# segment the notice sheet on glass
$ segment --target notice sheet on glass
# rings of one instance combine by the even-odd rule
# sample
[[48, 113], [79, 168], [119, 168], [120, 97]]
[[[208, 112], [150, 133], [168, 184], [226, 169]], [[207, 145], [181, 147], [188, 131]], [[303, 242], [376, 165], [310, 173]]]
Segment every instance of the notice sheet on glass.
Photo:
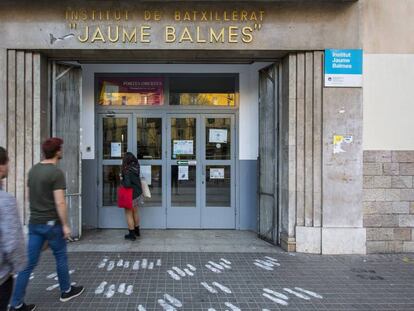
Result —
[[210, 179], [223, 179], [225, 178], [224, 171], [225, 171], [224, 168], [210, 168]]
[[122, 144], [118, 142], [112, 142], [111, 145], [111, 157], [113, 158], [117, 157], [121, 157], [122, 156], [121, 152], [122, 148], [121, 149]]
[[174, 140], [173, 143], [173, 154], [176, 155], [193, 155], [193, 140]]
[[178, 180], [189, 180], [189, 166], [178, 166]]
[[210, 129], [209, 132], [209, 143], [227, 143], [227, 129]]
[[141, 178], [144, 178], [148, 185], [151, 185], [152, 177], [151, 167], [150, 165], [146, 165], [144, 166], [140, 166], [140, 174]]

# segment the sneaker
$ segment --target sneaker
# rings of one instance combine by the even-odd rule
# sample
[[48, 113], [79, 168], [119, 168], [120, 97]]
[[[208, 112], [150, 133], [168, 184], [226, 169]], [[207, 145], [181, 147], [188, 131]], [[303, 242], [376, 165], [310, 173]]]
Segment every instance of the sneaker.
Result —
[[32, 304], [31, 305], [27, 305], [23, 303], [21, 307], [19, 308], [14, 307], [10, 307], [10, 309], [8, 310], [12, 311], [16, 310], [21, 311], [32, 311], [36, 310], [36, 305]]
[[71, 287], [70, 291], [66, 293], [62, 293], [60, 299], [61, 302], [66, 302], [80, 295], [84, 292], [84, 287], [82, 286], [71, 286]]

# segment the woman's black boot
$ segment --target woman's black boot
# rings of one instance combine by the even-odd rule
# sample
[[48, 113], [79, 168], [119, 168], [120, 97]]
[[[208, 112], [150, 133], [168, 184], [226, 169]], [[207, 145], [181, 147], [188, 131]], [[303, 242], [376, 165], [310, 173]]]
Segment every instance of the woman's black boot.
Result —
[[134, 241], [136, 240], [135, 231], [133, 230], [129, 230], [129, 232], [126, 236], [125, 234], [125, 239], [128, 240]]
[[134, 231], [136, 236], [139, 237], [140, 237], [140, 227], [138, 226], [136, 226]]

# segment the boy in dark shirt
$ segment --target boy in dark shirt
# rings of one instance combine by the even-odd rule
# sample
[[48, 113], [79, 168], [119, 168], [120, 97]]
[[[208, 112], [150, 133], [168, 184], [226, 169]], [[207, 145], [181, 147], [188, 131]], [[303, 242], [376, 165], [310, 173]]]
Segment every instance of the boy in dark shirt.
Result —
[[65, 192], [66, 186], [64, 174], [57, 166], [58, 162], [62, 157], [62, 147], [63, 141], [59, 138], [51, 138], [42, 143], [42, 148], [45, 158], [43, 161], [33, 166], [29, 173], [28, 181], [30, 208], [31, 215], [29, 223], [29, 240], [28, 245], [29, 263], [25, 270], [18, 274], [11, 304], [11, 310], [33, 310], [37, 307], [33, 305], [26, 305], [24, 302], [25, 291], [32, 271], [37, 265], [43, 244], [47, 241], [55, 257], [61, 294], [60, 300], [64, 302], [80, 295], [85, 289], [81, 286], [77, 287], [71, 286], [68, 265], [67, 256], [66, 239], [70, 236], [71, 232], [68, 225], [67, 208], [65, 198]]

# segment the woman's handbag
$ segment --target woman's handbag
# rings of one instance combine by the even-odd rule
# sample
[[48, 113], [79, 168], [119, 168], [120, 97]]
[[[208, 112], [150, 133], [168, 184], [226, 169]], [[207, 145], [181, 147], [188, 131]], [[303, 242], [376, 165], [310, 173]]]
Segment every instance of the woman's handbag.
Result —
[[151, 198], [151, 194], [148, 184], [145, 179], [146, 178], [141, 178], [141, 185], [142, 193], [145, 199], [146, 198]]
[[132, 209], [133, 207], [133, 189], [131, 188], [127, 188], [123, 186], [120, 186], [118, 189], [118, 207], [121, 208]]

